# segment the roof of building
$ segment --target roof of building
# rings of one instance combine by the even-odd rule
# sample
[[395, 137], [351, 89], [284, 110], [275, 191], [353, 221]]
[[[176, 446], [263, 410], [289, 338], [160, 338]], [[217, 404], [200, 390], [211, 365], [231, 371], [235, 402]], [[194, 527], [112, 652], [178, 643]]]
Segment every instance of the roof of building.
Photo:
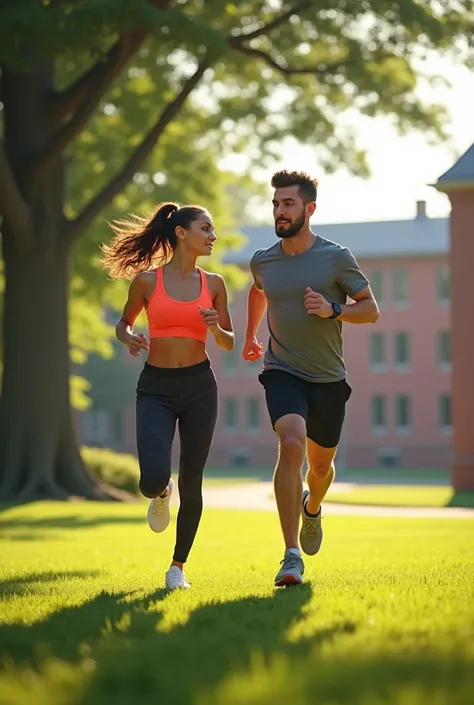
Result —
[[[350, 249], [356, 257], [370, 259], [409, 256], [430, 256], [444, 254], [449, 250], [449, 218], [430, 219], [423, 214], [412, 220], [312, 225], [313, 231], [324, 237]], [[239, 229], [247, 236], [247, 243], [238, 251], [228, 251], [224, 261], [242, 264], [248, 262], [255, 251], [269, 247], [277, 240], [273, 225], [264, 226], [243, 226]]]
[[442, 186], [469, 184], [474, 184], [474, 142], [469, 149], [456, 161], [454, 165], [441, 176], [438, 180], [437, 185]]

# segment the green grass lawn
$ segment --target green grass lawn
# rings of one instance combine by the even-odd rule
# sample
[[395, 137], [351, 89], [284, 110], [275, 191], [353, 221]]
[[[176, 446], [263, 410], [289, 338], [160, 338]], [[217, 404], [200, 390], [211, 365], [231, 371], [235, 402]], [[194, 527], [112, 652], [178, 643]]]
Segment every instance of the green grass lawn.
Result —
[[336, 482], [331, 489], [324, 502], [334, 502], [352, 504], [417, 507], [443, 507], [449, 505], [454, 495], [453, 489], [449, 487], [437, 486], [384, 485], [359, 485], [353, 489], [339, 491]]
[[350, 468], [345, 470], [336, 469], [338, 478], [342, 481], [362, 480], [368, 483], [376, 484], [382, 480], [392, 484], [403, 483], [407, 484], [411, 482], [415, 483], [434, 484], [441, 483], [450, 484], [451, 474], [449, 470], [440, 468], [436, 469], [396, 468]]
[[168, 594], [161, 588], [174, 540], [175, 522], [163, 536], [152, 535], [144, 523], [144, 505], [48, 504], [6, 509], [0, 515], [0, 564], [1, 576], [0, 641], [3, 657], [0, 678], [0, 705], [270, 705], [357, 705], [471, 705], [474, 689], [474, 519], [395, 519], [326, 517], [326, 536], [320, 556], [307, 560], [307, 583], [303, 587], [276, 591], [271, 583], [281, 557], [278, 518], [272, 513], [206, 510], [187, 571], [194, 588], [186, 592]]

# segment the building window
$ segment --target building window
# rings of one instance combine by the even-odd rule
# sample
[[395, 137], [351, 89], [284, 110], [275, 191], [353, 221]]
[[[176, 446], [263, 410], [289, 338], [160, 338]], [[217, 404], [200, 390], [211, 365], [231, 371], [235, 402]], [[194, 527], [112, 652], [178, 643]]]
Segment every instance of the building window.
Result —
[[394, 341], [394, 353], [395, 365], [398, 370], [407, 370], [410, 366], [410, 343], [409, 334], [404, 332], [399, 332], [395, 334]]
[[260, 399], [253, 397], [251, 397], [246, 400], [246, 426], [249, 431], [258, 431], [260, 426]]
[[439, 426], [441, 431], [445, 433], [452, 433], [452, 411], [451, 396], [448, 394], [440, 394], [438, 402], [438, 406]]
[[250, 466], [251, 453], [249, 448], [242, 447], [240, 448], [233, 448], [229, 450], [228, 455], [229, 464], [233, 467], [239, 467], [241, 468]]
[[384, 288], [384, 279], [383, 274], [385, 273], [381, 270], [372, 270], [370, 277], [370, 285], [373, 293], [376, 300], [379, 305], [383, 305], [385, 301]]
[[226, 431], [235, 431], [237, 424], [237, 403], [236, 399], [232, 398], [226, 398], [224, 401], [224, 423]]
[[386, 397], [381, 395], [376, 395], [371, 398], [371, 426], [374, 433], [377, 434], [385, 433], [387, 424], [386, 403]]
[[392, 270], [392, 301], [397, 306], [407, 306], [409, 296], [408, 291], [408, 272], [407, 268], [402, 267], [398, 267]]
[[440, 369], [447, 370], [451, 369], [452, 356], [451, 355], [451, 338], [450, 331], [438, 331], [437, 348], [437, 355], [438, 365]]
[[372, 333], [370, 337], [370, 366], [373, 371], [380, 371], [385, 369], [386, 365], [386, 337], [384, 333]]
[[451, 296], [450, 287], [450, 270], [448, 265], [445, 264], [437, 268], [436, 277], [436, 282], [437, 300], [439, 305], [444, 306], [449, 305]]
[[231, 351], [222, 351], [222, 367], [223, 373], [227, 376], [231, 376], [235, 374], [237, 369], [239, 356], [239, 351], [236, 345]]
[[395, 397], [395, 421], [397, 432], [404, 434], [409, 433], [411, 425], [411, 398], [407, 395], [399, 395]]
[[378, 462], [380, 466], [390, 468], [398, 467], [400, 464], [400, 458], [401, 454], [399, 448], [385, 447], [381, 447], [378, 451]]

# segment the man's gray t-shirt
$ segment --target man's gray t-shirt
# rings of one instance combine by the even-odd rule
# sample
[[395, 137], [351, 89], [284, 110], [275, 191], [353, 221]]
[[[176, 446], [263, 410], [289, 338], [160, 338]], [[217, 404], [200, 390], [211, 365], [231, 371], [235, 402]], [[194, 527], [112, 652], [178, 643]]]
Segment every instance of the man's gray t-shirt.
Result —
[[285, 255], [279, 241], [267, 249], [256, 251], [249, 262], [256, 287], [262, 289], [268, 301], [267, 316], [270, 338], [264, 358], [264, 370], [277, 369], [289, 372], [310, 382], [336, 382], [347, 378], [343, 357], [342, 332], [342, 322], [336, 319], [324, 319], [314, 314], [308, 314], [304, 305], [304, 297], [307, 286], [324, 296], [328, 301], [342, 304], [368, 286], [369, 282], [362, 273], [356, 260], [350, 250], [322, 237], [318, 236], [310, 249], [298, 255]]

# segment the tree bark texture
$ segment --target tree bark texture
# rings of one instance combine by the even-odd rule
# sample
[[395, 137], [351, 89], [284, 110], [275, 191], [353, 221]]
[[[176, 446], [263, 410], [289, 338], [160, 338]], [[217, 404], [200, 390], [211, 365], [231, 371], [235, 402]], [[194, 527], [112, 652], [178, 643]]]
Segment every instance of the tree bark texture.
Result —
[[19, 198], [2, 222], [2, 246], [5, 265], [4, 318], [4, 360], [0, 407], [0, 500], [28, 501], [39, 498], [64, 499], [74, 497], [93, 499], [111, 498], [112, 494], [93, 480], [84, 466], [77, 445], [69, 399], [70, 359], [68, 345], [68, 302], [69, 244], [66, 236], [67, 224], [63, 214], [65, 175], [62, 155], [58, 155], [38, 177], [34, 179], [36, 160], [51, 139], [54, 127], [48, 113], [48, 97], [52, 92], [53, 67], [41, 65], [30, 73], [22, 75], [3, 72], [2, 91], [5, 108], [4, 150], [19, 192]]

